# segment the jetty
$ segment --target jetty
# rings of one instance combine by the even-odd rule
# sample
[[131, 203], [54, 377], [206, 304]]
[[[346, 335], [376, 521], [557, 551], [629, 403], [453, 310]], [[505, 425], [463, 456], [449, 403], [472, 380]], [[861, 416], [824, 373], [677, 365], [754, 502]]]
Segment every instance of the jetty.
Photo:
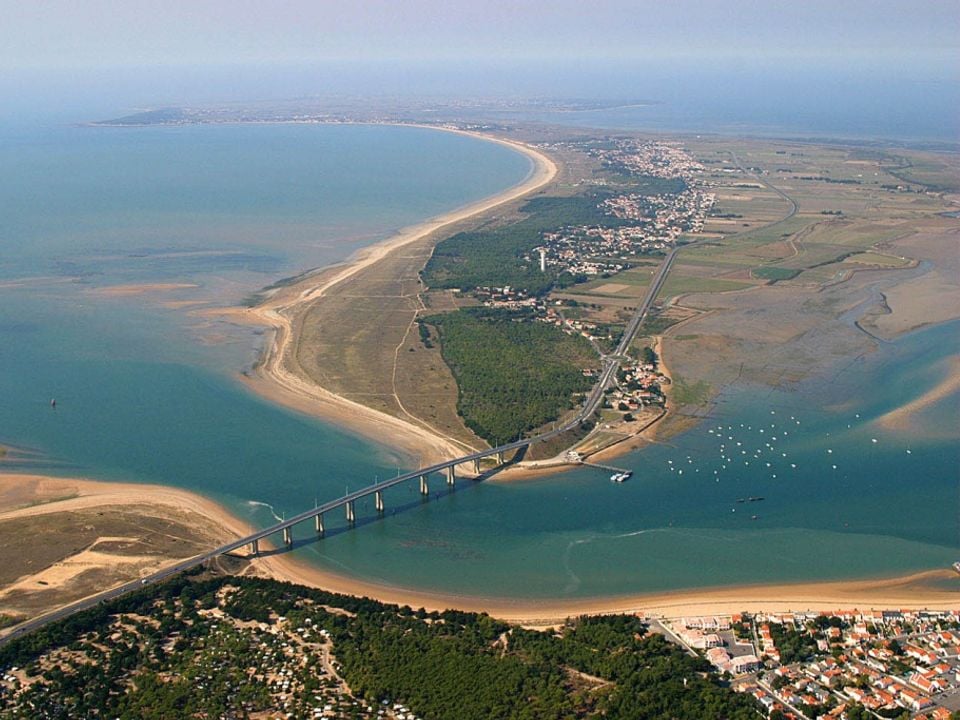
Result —
[[580, 460], [578, 464], [616, 474], [632, 474], [631, 470], [603, 464], [591, 462], [584, 460]]

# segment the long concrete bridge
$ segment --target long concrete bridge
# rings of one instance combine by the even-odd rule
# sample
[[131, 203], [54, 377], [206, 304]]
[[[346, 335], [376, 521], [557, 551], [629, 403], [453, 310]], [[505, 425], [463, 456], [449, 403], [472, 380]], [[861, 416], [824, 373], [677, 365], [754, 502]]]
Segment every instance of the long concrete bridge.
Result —
[[572, 429], [596, 412], [642, 322], [660, 291], [679, 250], [695, 243], [673, 248], [661, 264], [653, 278], [643, 302], [638, 306], [614, 352], [602, 358], [602, 370], [599, 378], [576, 415], [550, 431], [418, 469], [346, 494], [263, 529], [207, 552], [181, 561], [139, 580], [126, 583], [18, 625], [10, 634], [0, 640], [0, 645], [51, 622], [136, 590], [207, 562], [215, 558], [247, 548], [254, 555], [260, 554], [260, 541], [279, 534], [284, 545], [291, 547], [294, 541], [294, 528], [309, 522], [312, 538], [323, 537], [326, 531], [325, 519], [332, 512], [342, 511], [349, 525], [356, 523], [356, 502], [372, 495], [378, 515], [385, 512], [384, 491], [405, 483], [417, 481], [421, 495], [428, 497], [430, 477], [440, 473], [449, 487], [457, 482], [457, 466], [465, 466], [479, 477], [482, 460], [494, 457], [494, 468], [505, 464], [508, 455], [534, 444], [548, 440]]
[[420, 494], [429, 497], [430, 476], [442, 473], [448, 486], [455, 486], [457, 467], [465, 465], [473, 471], [474, 476], [481, 476], [481, 461], [487, 458], [496, 458], [496, 467], [505, 465], [507, 453], [514, 453], [533, 444], [546, 441], [572, 429], [594, 414], [602, 402], [606, 390], [609, 386], [640, 326], [660, 291], [679, 250], [687, 245], [673, 248], [658, 269], [645, 296], [628, 323], [618, 345], [612, 354], [603, 357], [601, 374], [578, 413], [573, 417], [557, 427], [544, 433], [421, 468], [349, 493], [214, 550], [194, 564], [247, 547], [253, 555], [259, 554], [259, 542], [273, 535], [282, 534], [283, 543], [288, 547], [293, 545], [293, 527], [312, 521], [314, 536], [323, 537], [326, 531], [325, 519], [328, 514], [342, 509], [346, 520], [351, 525], [356, 522], [356, 502], [373, 494], [375, 509], [379, 515], [385, 512], [384, 490], [418, 480]]
[[[152, 582], [203, 563], [216, 557], [248, 547], [254, 555], [259, 553], [261, 540], [280, 534], [288, 547], [293, 544], [293, 528], [303, 523], [312, 522], [314, 535], [322, 537], [326, 533], [325, 516], [342, 508], [348, 524], [356, 523], [356, 502], [373, 494], [375, 508], [379, 514], [385, 511], [383, 491], [401, 484], [419, 479], [420, 494], [429, 496], [430, 475], [444, 473], [448, 485], [455, 485], [457, 465], [467, 465], [479, 476], [481, 460], [494, 457], [498, 466], [504, 464], [507, 453], [514, 453], [533, 444], [546, 441], [570, 430], [594, 414], [603, 401], [603, 395], [626, 356], [627, 351], [660, 292], [679, 251], [701, 244], [700, 240], [683, 245], [677, 245], [668, 253], [652, 278], [646, 294], [627, 324], [615, 350], [602, 358], [602, 369], [599, 378], [577, 414], [559, 426], [547, 432], [486, 450], [482, 450], [416, 470], [366, 487], [330, 501], [208, 552], [189, 559], [149, 577], [144, 582]], [[790, 203], [790, 210], [786, 217], [769, 223], [762, 227], [771, 227], [793, 216], [797, 211], [797, 203], [784, 192], [743, 167], [738, 157], [733, 154], [733, 160], [743, 173], [753, 176]]]

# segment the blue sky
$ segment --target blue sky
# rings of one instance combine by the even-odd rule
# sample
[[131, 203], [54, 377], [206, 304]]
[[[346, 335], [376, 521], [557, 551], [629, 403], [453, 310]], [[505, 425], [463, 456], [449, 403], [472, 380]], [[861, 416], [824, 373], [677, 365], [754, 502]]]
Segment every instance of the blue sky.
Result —
[[131, 66], [315, 63], [328, 61], [417, 62], [496, 59], [501, 61], [571, 59], [634, 61], [655, 57], [755, 59], [762, 62], [838, 59], [853, 63], [898, 62], [956, 65], [960, 41], [960, 2], [933, 0], [894, 2], [887, 0], [728, 0], [721, 2], [702, 0], [555, 0], [540, 2], [492, 0], [259, 0], [80, 0], [0, 0], [0, 66], [10, 69], [105, 68]]

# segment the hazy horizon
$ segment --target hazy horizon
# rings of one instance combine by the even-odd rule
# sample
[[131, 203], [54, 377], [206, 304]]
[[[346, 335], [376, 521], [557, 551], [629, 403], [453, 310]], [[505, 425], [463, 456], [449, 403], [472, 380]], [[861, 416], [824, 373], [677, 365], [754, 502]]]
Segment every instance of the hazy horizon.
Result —
[[960, 112], [960, 13], [953, 2], [900, 3], [896, 2], [800, 3], [737, 1], [723, 4], [694, 0], [668, 6], [650, 1], [609, 0], [587, 8], [576, 2], [474, 4], [433, 0], [371, 1], [345, 7], [338, 3], [289, 0], [269, 5], [219, 0], [155, 4], [137, 0], [119, 4], [95, 0], [79, 6], [67, 3], [9, 4], [1, 30], [0, 121], [7, 123], [44, 118], [70, 122], [101, 119], [149, 107], [276, 101], [343, 96], [407, 101], [462, 98], [571, 98], [664, 104], [679, 121], [662, 120], [653, 125], [709, 131], [711, 118], [724, 125], [794, 128], [794, 132], [849, 134], [857, 129], [857, 116], [867, 119], [861, 135], [957, 141]]

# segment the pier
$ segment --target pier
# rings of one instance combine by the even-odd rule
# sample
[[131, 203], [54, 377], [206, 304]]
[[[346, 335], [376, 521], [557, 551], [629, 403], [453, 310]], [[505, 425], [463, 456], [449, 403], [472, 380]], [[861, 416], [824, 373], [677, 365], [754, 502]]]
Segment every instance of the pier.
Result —
[[[621, 361], [664, 283], [678, 252], [683, 248], [697, 246], [697, 241], [674, 247], [654, 274], [646, 295], [627, 324], [619, 343], [612, 353], [601, 358], [602, 367], [597, 381], [578, 412], [568, 420], [547, 432], [415, 470], [352, 492], [234, 541], [184, 560], [145, 577], [88, 597], [21, 624], [0, 641], [0, 647], [24, 633], [93, 606], [102, 601], [118, 597], [230, 553], [247, 548], [251, 556], [257, 557], [261, 551], [260, 541], [280, 533], [287, 549], [294, 547], [293, 527], [313, 519], [317, 538], [325, 535], [324, 514], [342, 508], [350, 527], [356, 524], [355, 502], [375, 493], [378, 516], [386, 509], [382, 491], [416, 479], [423, 501], [429, 499], [428, 476], [443, 472], [451, 491], [456, 483], [455, 466], [463, 465], [479, 470], [481, 460], [492, 457], [495, 463], [493, 470], [505, 466], [522, 450], [534, 444], [552, 439], [574, 428], [595, 413], [602, 404], [606, 389], [611, 386]], [[626, 471], [598, 464], [582, 463], [608, 471]]]
[[[357, 523], [356, 502], [373, 494], [377, 517], [384, 516], [386, 508], [384, 490], [415, 480], [419, 485], [419, 493], [424, 501], [430, 499], [429, 475], [442, 474], [449, 489], [453, 490], [457, 481], [456, 466], [461, 465], [474, 469], [476, 478], [481, 478], [481, 461], [488, 458], [494, 461], [493, 470], [503, 467], [515, 458], [517, 453], [532, 445], [549, 440], [574, 428], [597, 411], [637, 331], [663, 284], [681, 247], [691, 247], [697, 243], [691, 243], [685, 246], [677, 246], [667, 256], [654, 275], [645, 297], [628, 323], [617, 347], [612, 353], [602, 358], [602, 368], [597, 381], [578, 412], [569, 420], [542, 434], [529, 438], [525, 438], [493, 448], [482, 450], [380, 481], [308, 510], [267, 528], [185, 561], [163, 572], [163, 576], [190, 568], [216, 557], [248, 547], [254, 555], [259, 551], [259, 541], [280, 533], [286, 546], [293, 547], [292, 527], [314, 519], [316, 536], [323, 538], [325, 534], [323, 515], [335, 510], [344, 512], [348, 525], [352, 527]], [[630, 473], [630, 470], [580, 460], [580, 464], [613, 473]]]
[[625, 474], [627, 473], [632, 474], [631, 470], [624, 468], [620, 468], [599, 463], [589, 462], [581, 459], [578, 463], [584, 466], [594, 468], [608, 472], [620, 474]]

